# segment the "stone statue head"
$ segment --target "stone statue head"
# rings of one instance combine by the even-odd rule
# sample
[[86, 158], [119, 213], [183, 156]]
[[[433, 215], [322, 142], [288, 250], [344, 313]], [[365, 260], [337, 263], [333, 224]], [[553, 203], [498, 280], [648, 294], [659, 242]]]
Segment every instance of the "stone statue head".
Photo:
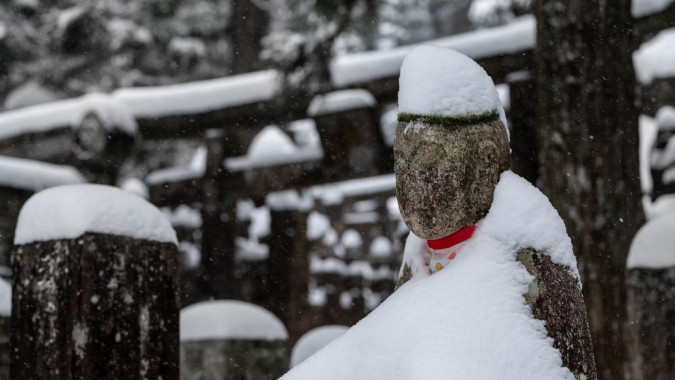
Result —
[[452, 50], [433, 46], [423, 46], [413, 50], [405, 59], [401, 70], [399, 100], [399, 119], [394, 148], [397, 195], [403, 220], [415, 235], [427, 240], [440, 239], [477, 222], [487, 214], [493, 199], [493, 194], [501, 173], [510, 168], [510, 149], [501, 105], [493, 82], [481, 67], [469, 58]]

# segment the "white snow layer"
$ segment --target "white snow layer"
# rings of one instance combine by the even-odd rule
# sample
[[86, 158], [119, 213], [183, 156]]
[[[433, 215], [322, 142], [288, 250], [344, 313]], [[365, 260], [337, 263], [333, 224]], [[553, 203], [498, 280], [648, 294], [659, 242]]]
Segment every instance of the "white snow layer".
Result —
[[[531, 380], [548, 379], [574, 379], [573, 374], [563, 366], [560, 352], [553, 348], [553, 341], [547, 335], [544, 323], [534, 318], [523, 297], [532, 278], [524, 267], [515, 260], [516, 248], [531, 247], [548, 251], [555, 262], [576, 267], [571, 245], [562, 221], [545, 196], [520, 177], [508, 172], [503, 174], [496, 191], [494, 204], [473, 237], [448, 267], [432, 276], [415, 278], [402, 286], [370, 314], [335, 341], [287, 373], [282, 380], [316, 379], [443, 379], [447, 378], [481, 380], [496, 379]], [[419, 248], [418, 241], [409, 239], [407, 243]]]
[[128, 106], [136, 118], [145, 118], [205, 112], [217, 109], [249, 104], [267, 100], [278, 94], [281, 88], [281, 76], [276, 70], [267, 70], [218, 79], [193, 82], [182, 84], [142, 88], [128, 88], [115, 91], [112, 96]]
[[150, 185], [155, 185], [165, 183], [170, 183], [188, 180], [195, 180], [203, 177], [206, 171], [208, 151], [206, 147], [202, 144], [195, 152], [190, 162], [187, 166], [182, 166], [160, 169], [149, 173], [145, 180]]
[[284, 325], [274, 314], [260, 306], [237, 300], [218, 300], [216, 301], [206, 301], [191, 305], [181, 310], [180, 317], [180, 341], [229, 340], [260, 340], [271, 341], [288, 339], [288, 333]]
[[120, 186], [121, 189], [125, 191], [138, 196], [144, 199], [149, 199], [149, 191], [147, 187], [144, 182], [137, 178], [132, 177], [124, 180]]
[[12, 296], [12, 287], [10, 283], [5, 280], [0, 278], [0, 316], [8, 317], [11, 316]]
[[307, 113], [311, 117], [357, 109], [373, 107], [376, 103], [374, 96], [366, 90], [360, 89], [348, 89], [315, 96], [310, 103]]
[[487, 74], [483, 68], [470, 58], [456, 51], [447, 48], [424, 45], [416, 48], [408, 54], [402, 64], [399, 85], [399, 112], [430, 115], [459, 116], [470, 114], [479, 114], [501, 109], [501, 104], [498, 93], [491, 78]]
[[644, 115], [640, 115], [639, 120], [639, 169], [642, 193], [648, 194], [651, 193], [653, 184], [650, 167], [650, 153], [658, 132], [658, 127], [654, 119]]
[[62, 239], [74, 239], [88, 232], [125, 236], [153, 241], [177, 243], [176, 235], [169, 221], [156, 207], [139, 197], [114, 187], [91, 184], [80, 184], [55, 187], [35, 194], [25, 203], [19, 214], [14, 243], [18, 245], [40, 241]]
[[292, 351], [290, 362], [290, 367], [293, 367], [300, 363], [343, 334], [348, 328], [347, 326], [337, 325], [326, 325], [311, 330], [303, 335], [297, 342]]
[[31, 160], [4, 156], [0, 156], [0, 186], [7, 187], [35, 192], [51, 187], [69, 184], [86, 183], [87, 181], [83, 175], [73, 167], [69, 166], [58, 165]]
[[649, 85], [654, 79], [665, 78], [675, 76], [675, 67], [672, 63], [675, 59], [675, 28], [662, 31], [654, 38], [642, 44], [638, 50], [633, 53], [633, 58], [637, 79], [644, 85]]
[[[533, 15], [528, 15], [519, 18], [506, 25], [428, 41], [424, 44], [446, 47], [454, 49], [474, 59], [519, 52], [533, 49], [535, 45], [536, 22]], [[340, 56], [331, 64], [332, 83], [339, 87], [343, 87], [386, 77], [392, 77], [398, 74], [405, 56], [418, 45], [409, 45], [393, 49]]]
[[306, 235], [309, 241], [317, 240], [323, 237], [331, 227], [331, 223], [329, 218], [324, 214], [320, 213], [316, 211], [311, 211], [308, 216], [307, 220]]
[[124, 104], [105, 94], [93, 93], [77, 98], [53, 102], [45, 104], [27, 107], [8, 112], [0, 113], [0, 140], [18, 136], [25, 133], [45, 132], [56, 128], [65, 127], [73, 128], [79, 126], [82, 121], [88, 114], [92, 113], [96, 115], [106, 130], [117, 130], [133, 135], [137, 129], [136, 121]]
[[675, 251], [672, 249], [675, 245], [675, 234], [672, 233], [675, 229], [675, 214], [671, 213], [653, 219], [649, 221], [643, 226], [638, 231], [632, 242], [627, 260], [627, 268], [650, 268], [657, 269], [675, 266]]
[[4, 108], [7, 110], [22, 108], [52, 102], [58, 99], [54, 93], [34, 81], [29, 81], [10, 92], [7, 96], [4, 103]]
[[632, 13], [633, 17], [641, 17], [660, 12], [667, 8], [668, 6], [672, 4], [674, 0], [632, 0]]
[[373, 241], [370, 246], [369, 251], [370, 256], [379, 258], [392, 256], [393, 248], [392, 243], [390, 239], [385, 236], [377, 236]]

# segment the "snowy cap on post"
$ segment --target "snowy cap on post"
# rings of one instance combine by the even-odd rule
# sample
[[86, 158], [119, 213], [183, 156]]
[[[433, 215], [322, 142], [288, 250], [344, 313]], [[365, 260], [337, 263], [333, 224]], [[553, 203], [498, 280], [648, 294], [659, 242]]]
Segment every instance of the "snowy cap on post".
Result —
[[498, 94], [491, 79], [477, 63], [464, 55], [450, 49], [432, 46], [421, 46], [409, 53], [402, 65], [400, 80], [398, 124], [394, 148], [397, 195], [403, 220], [415, 235], [428, 240], [441, 239], [477, 222], [486, 215], [492, 202], [494, 190], [501, 173], [510, 168], [510, 151], [503, 113]]
[[675, 267], [675, 252], [672, 250], [675, 245], [675, 235], [672, 233], [675, 226], [675, 215], [671, 215], [662, 216], [651, 220], [638, 231], [631, 244], [627, 261], [627, 269], [639, 268], [662, 269], [671, 267]]
[[399, 112], [403, 114], [448, 116], [452, 117], [472, 115], [499, 116], [506, 127], [503, 108], [497, 91], [492, 80], [481, 66], [465, 55], [451, 49], [427, 45], [418, 47], [408, 54], [404, 60], [401, 69], [399, 88]]
[[176, 234], [167, 218], [156, 207], [139, 197], [114, 187], [91, 184], [80, 184], [54, 187], [33, 195], [21, 209], [18, 220], [14, 244], [19, 245], [40, 241], [77, 238], [88, 232], [125, 236], [140, 239], [177, 244]]

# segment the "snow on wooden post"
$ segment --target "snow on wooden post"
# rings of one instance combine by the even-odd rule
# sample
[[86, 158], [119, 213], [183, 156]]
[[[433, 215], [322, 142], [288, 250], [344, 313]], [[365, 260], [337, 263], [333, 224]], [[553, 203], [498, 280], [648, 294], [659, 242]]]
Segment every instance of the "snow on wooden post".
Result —
[[352, 89], [333, 92], [315, 97], [311, 102], [308, 109], [308, 115], [315, 119], [324, 152], [324, 166], [326, 171], [325, 178], [332, 181], [355, 175], [362, 176], [376, 175], [390, 170], [390, 152], [386, 147], [382, 133], [374, 113], [375, 99], [368, 91], [360, 89]]
[[282, 322], [270, 312], [259, 306], [241, 301], [228, 300], [202, 302], [188, 306], [181, 311], [180, 333], [181, 347], [181, 380], [228, 380], [251, 379], [277, 379], [288, 367], [287, 331]]
[[632, 369], [632, 378], [636, 380], [664, 380], [672, 378], [675, 370], [675, 237], [672, 233], [675, 228], [675, 214], [669, 214], [651, 220], [638, 231], [631, 245], [627, 262], [627, 287], [628, 341], [629, 358]]
[[158, 379], [178, 379], [178, 256], [175, 233], [169, 222], [161, 212], [141, 198], [118, 189], [101, 185], [68, 185], [45, 190], [31, 197], [22, 208], [18, 221], [12, 258], [12, 268], [14, 273], [12, 319], [12, 359], [11, 370], [13, 378], [54, 379]]

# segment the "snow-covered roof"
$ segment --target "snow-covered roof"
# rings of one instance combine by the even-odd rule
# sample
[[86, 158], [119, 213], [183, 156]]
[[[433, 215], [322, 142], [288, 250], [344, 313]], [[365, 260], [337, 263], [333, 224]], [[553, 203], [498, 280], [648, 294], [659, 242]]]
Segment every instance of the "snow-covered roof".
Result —
[[336, 325], [326, 325], [311, 330], [304, 334], [297, 342], [292, 351], [290, 363], [290, 367], [293, 367], [300, 363], [343, 334], [348, 330], [348, 326]]
[[14, 243], [18, 245], [41, 241], [61, 239], [74, 239], [88, 232], [118, 235], [153, 241], [177, 243], [176, 234], [167, 218], [156, 207], [139, 197], [114, 187], [92, 184], [79, 184], [54, 187], [35, 194], [25, 203], [19, 214]]
[[116, 99], [127, 105], [136, 118], [146, 118], [197, 113], [210, 111], [218, 109], [243, 105], [269, 100], [281, 91], [281, 74], [274, 70], [266, 70], [217, 79], [192, 82], [188, 83], [153, 87], [124, 88], [113, 92], [112, 96]]
[[487, 74], [477, 63], [465, 55], [447, 48], [428, 45], [423, 45], [412, 50], [405, 58], [402, 65], [399, 83], [399, 112], [406, 113], [430, 115], [459, 116], [471, 114], [482, 114], [499, 110], [501, 106], [499, 96], [491, 78]]
[[310, 103], [307, 112], [310, 117], [352, 110], [372, 107], [376, 105], [376, 101], [373, 95], [365, 89], [346, 89], [315, 96]]
[[658, 13], [664, 10], [670, 5], [672, 4], [674, 0], [632, 0], [632, 13], [633, 17], [638, 17], [649, 16], [647, 15]]
[[8, 187], [35, 192], [51, 187], [69, 184], [86, 183], [87, 181], [83, 175], [73, 167], [69, 166], [59, 165], [12, 157], [0, 156], [0, 186]]
[[63, 100], [0, 113], [0, 140], [18, 136], [27, 133], [45, 132], [62, 127], [77, 127], [89, 113], [94, 113], [101, 122], [103, 127], [109, 130], [117, 130], [133, 135], [137, 129], [136, 121], [124, 104], [105, 94], [93, 93], [78, 98]]
[[288, 339], [288, 333], [282, 322], [271, 312], [257, 305], [237, 300], [218, 300], [214, 301], [206, 301], [191, 305], [181, 310], [180, 319], [180, 342], [214, 340], [258, 340], [271, 341]]
[[633, 53], [633, 58], [637, 79], [644, 85], [649, 85], [654, 79], [665, 78], [675, 76], [675, 67], [672, 63], [675, 59], [675, 28], [662, 30], [656, 37], [642, 44], [638, 50]]
[[[533, 15], [525, 15], [506, 25], [423, 42], [424, 44], [452, 48], [472, 58], [477, 59], [499, 55], [515, 53], [533, 49], [535, 45], [536, 35], [536, 21]], [[377, 79], [398, 75], [404, 57], [420, 44], [415, 44], [387, 50], [346, 55], [336, 58], [331, 65], [332, 81], [335, 86], [342, 87], [362, 83]]]
[[451, 265], [429, 277], [411, 280], [402, 286], [367, 316], [338, 339], [284, 375], [283, 380], [322, 379], [326, 380], [359, 378], [375, 380], [394, 379], [409, 376], [422, 379], [441, 379], [449, 374], [458, 379], [575, 379], [569, 369], [563, 367], [560, 352], [554, 348], [543, 321], [535, 319], [523, 299], [533, 278], [516, 260], [516, 251], [520, 244], [552, 252], [552, 261], [574, 262], [563, 222], [545, 197], [533, 187], [511, 173], [504, 173], [501, 179], [492, 208], [476, 232]]
[[224, 165], [230, 170], [235, 172], [262, 168], [300, 163], [319, 160], [323, 158], [323, 151], [320, 145], [307, 146], [301, 149], [296, 146], [290, 137], [274, 124], [266, 127], [257, 134], [252, 141], [245, 156], [228, 158], [224, 160]]
[[323, 199], [324, 195], [331, 197], [353, 197], [379, 193], [390, 191], [394, 191], [396, 187], [396, 180], [394, 174], [384, 175], [360, 179], [350, 180], [315, 186], [310, 188], [309, 191], [315, 198]]
[[5, 280], [0, 278], [0, 316], [7, 317], [11, 316], [12, 296], [12, 287], [10, 283]]
[[40, 85], [38, 82], [30, 81], [18, 87], [9, 93], [4, 102], [4, 109], [9, 110], [32, 106], [52, 102], [57, 100], [58, 98], [53, 92]]
[[145, 180], [147, 184], [152, 185], [198, 179], [203, 177], [206, 171], [207, 157], [208, 152], [206, 147], [202, 145], [197, 149], [188, 165], [161, 169], [149, 173]]
[[650, 220], [642, 227], [638, 231], [631, 244], [627, 261], [627, 268], [651, 268], [655, 269], [666, 268], [675, 266], [675, 233], [675, 213], [669, 213]]
[[297, 190], [284, 190], [286, 191], [273, 192], [268, 194], [265, 201], [266, 205], [272, 210], [278, 211], [299, 210], [310, 210], [314, 203], [313, 199], [305, 194], [300, 195]]

